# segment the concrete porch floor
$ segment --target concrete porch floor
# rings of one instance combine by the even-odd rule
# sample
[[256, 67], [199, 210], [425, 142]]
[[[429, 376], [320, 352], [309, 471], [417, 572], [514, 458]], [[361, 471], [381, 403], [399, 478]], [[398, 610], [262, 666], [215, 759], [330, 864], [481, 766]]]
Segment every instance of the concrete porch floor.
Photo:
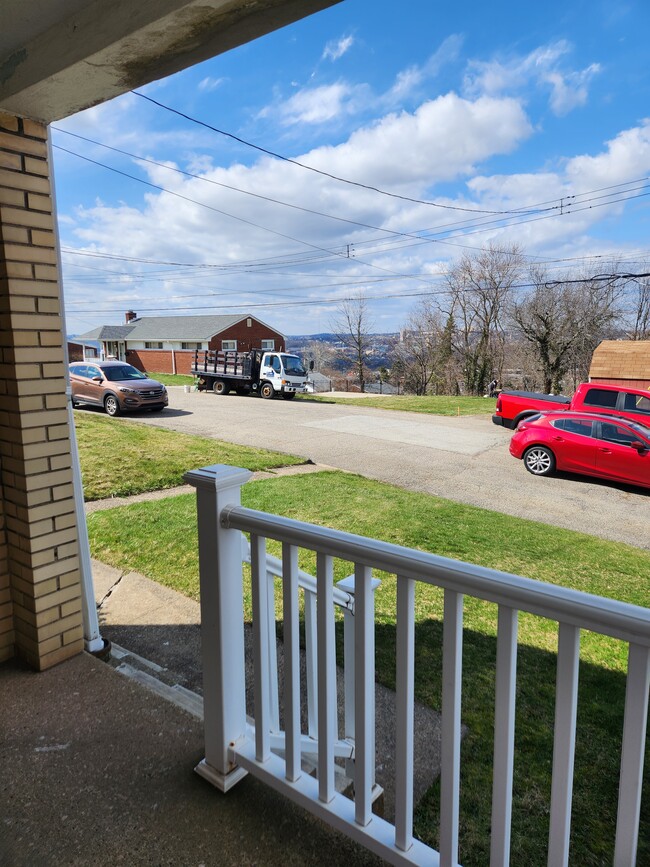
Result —
[[224, 796], [192, 771], [203, 755], [203, 726], [192, 715], [117, 673], [112, 667], [85, 653], [40, 674], [12, 661], [0, 665], [0, 863], [5, 867], [49, 867], [53, 865], [188, 865], [210, 867], [217, 865], [376, 865], [382, 862], [249, 776]]

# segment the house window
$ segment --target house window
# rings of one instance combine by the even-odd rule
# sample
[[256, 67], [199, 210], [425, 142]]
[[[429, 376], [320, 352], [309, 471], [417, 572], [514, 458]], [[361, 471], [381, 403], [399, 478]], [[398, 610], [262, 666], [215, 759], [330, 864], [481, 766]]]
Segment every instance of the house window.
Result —
[[222, 351], [237, 351], [237, 340], [222, 340]]
[[247, 321], [247, 327], [252, 327], [252, 318], [248, 318]]
[[261, 349], [268, 351], [275, 351], [275, 339], [261, 339]]
[[181, 347], [184, 350], [199, 350], [203, 347], [201, 342], [182, 342]]
[[145, 341], [145, 349], [162, 349], [164, 344], [160, 341]]

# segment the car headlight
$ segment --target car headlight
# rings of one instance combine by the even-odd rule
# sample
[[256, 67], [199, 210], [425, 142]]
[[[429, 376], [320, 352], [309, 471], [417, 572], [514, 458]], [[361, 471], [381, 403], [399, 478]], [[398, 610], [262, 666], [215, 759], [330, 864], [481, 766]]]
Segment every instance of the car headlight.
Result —
[[120, 392], [128, 394], [136, 394], [135, 390], [127, 387], [120, 387]]

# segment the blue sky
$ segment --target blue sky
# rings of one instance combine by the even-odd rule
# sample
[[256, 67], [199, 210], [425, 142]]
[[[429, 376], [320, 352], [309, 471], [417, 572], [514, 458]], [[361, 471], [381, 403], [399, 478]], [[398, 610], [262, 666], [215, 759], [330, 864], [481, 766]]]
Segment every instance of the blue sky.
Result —
[[140, 93], [189, 117], [183, 117], [133, 93], [55, 124], [53, 142], [68, 332], [78, 334], [104, 323], [121, 323], [128, 308], [144, 315], [249, 311], [288, 334], [330, 331], [337, 303], [361, 292], [368, 298], [375, 331], [399, 330], [421, 297], [442, 295], [446, 273], [460, 255], [485, 247], [517, 244], [532, 264], [545, 264], [555, 278], [567, 273], [600, 273], [613, 258], [633, 272], [650, 263], [649, 219], [650, 165], [650, 67], [647, 47], [650, 7], [646, 0], [627, 2], [466, 3], [441, 4], [423, 0], [345, 0], [341, 4], [169, 78], [141, 88]]

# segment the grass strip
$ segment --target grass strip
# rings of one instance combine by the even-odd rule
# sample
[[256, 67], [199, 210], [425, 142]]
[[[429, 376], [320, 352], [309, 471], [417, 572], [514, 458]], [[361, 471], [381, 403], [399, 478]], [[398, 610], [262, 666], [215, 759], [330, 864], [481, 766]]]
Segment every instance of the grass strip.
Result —
[[195, 381], [195, 377], [192, 375], [174, 374], [151, 372], [146, 372], [146, 375], [150, 378], [159, 382], [167, 386], [176, 386], [193, 385]]
[[267, 450], [233, 444], [198, 436], [180, 433], [121, 419], [112, 419], [86, 411], [75, 411], [75, 424], [85, 497], [87, 501], [120, 496], [129, 496], [139, 493], [183, 485], [182, 476], [188, 469], [219, 463], [230, 464], [256, 471], [303, 463], [304, 458]]
[[[357, 533], [612, 598], [647, 606], [649, 601], [650, 553], [629, 546], [412, 492], [348, 474], [331, 472], [245, 484], [241, 496], [246, 506]], [[571, 861], [582, 865], [611, 864], [616, 810], [627, 648], [620, 642], [587, 633], [582, 638]], [[547, 843], [554, 711], [557, 624], [521, 613], [519, 627], [515, 774], [511, 863], [538, 865]], [[467, 867], [489, 864], [489, 841], [493, 737], [496, 606], [467, 597], [464, 618], [463, 722], [470, 728], [462, 750], [460, 861]], [[195, 498], [191, 495], [153, 503], [143, 503], [88, 516], [92, 555], [122, 569], [134, 569], [193, 598], [199, 598]], [[440, 709], [442, 650], [442, 592], [421, 583], [416, 593], [416, 698], [433, 708]], [[391, 688], [395, 686], [395, 577], [381, 574], [382, 583], [376, 595], [376, 651], [377, 679]], [[438, 846], [439, 790], [435, 784], [422, 801], [415, 818], [417, 835], [432, 845]], [[639, 863], [650, 863], [650, 823], [647, 810], [642, 819]], [[350, 573], [350, 563], [335, 561], [336, 580]], [[301, 567], [314, 572], [313, 555], [301, 551]], [[650, 796], [650, 756], [645, 773], [645, 804]], [[245, 616], [251, 618], [250, 592], [246, 589]], [[270, 541], [268, 550], [277, 555], [280, 548]], [[341, 622], [336, 629], [341, 642]]]
[[352, 397], [339, 397], [326, 393], [315, 395], [298, 395], [299, 400], [362, 406], [397, 411], [421, 413], [446, 416], [457, 416], [493, 414], [495, 410], [495, 401], [489, 398], [466, 396], [417, 396], [413, 395]]

